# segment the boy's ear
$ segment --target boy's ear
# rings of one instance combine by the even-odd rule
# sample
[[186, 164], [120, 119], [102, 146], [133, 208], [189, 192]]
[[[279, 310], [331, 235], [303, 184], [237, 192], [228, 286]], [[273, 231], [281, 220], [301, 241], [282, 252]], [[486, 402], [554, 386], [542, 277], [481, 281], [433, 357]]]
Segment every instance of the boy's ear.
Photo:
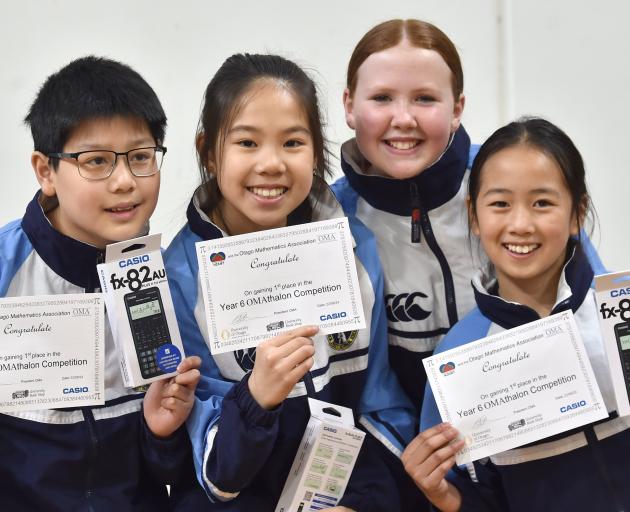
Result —
[[55, 187], [55, 180], [56, 172], [52, 165], [51, 159], [39, 151], [33, 151], [31, 158], [31, 163], [43, 194], [52, 198], [56, 194]]
[[472, 201], [470, 196], [467, 196], [466, 200], [466, 204], [468, 215], [468, 219], [470, 230], [475, 236], [479, 236], [479, 229], [477, 220], [472, 207]]
[[353, 113], [353, 101], [352, 97], [348, 88], [345, 88], [343, 95], [343, 101], [345, 113], [345, 117], [348, 127], [354, 130], [355, 128], [355, 121]]
[[460, 126], [465, 104], [465, 98], [464, 94], [460, 94], [459, 99], [455, 102], [453, 112], [453, 118], [451, 122], [451, 133], [454, 133]]

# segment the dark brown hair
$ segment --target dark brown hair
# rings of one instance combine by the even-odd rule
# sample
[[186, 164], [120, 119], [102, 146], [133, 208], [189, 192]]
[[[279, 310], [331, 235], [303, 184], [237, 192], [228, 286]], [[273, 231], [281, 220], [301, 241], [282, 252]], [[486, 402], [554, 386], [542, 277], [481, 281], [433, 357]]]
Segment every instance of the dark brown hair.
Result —
[[579, 151], [565, 132], [547, 120], [536, 117], [522, 117], [495, 131], [481, 146], [472, 166], [468, 186], [468, 193], [470, 200], [470, 220], [475, 220], [477, 216], [476, 204], [480, 189], [484, 164], [494, 155], [505, 149], [521, 145], [532, 147], [543, 153], [557, 164], [561, 172], [572, 200], [572, 212], [575, 216], [581, 229], [581, 220], [588, 215], [594, 215], [585, 179], [585, 168], [583, 160]]
[[315, 164], [315, 174], [323, 179], [330, 174], [329, 154], [326, 148], [316, 86], [312, 79], [295, 63], [277, 55], [235, 54], [227, 59], [212, 78], [205, 91], [204, 102], [197, 130], [197, 153], [202, 185], [206, 183], [210, 201], [216, 205], [221, 196], [216, 179], [212, 179], [209, 168], [220, 173], [220, 152], [227, 132], [248, 93], [257, 82], [262, 84], [267, 80], [277, 83], [291, 91], [304, 110], [313, 142]]

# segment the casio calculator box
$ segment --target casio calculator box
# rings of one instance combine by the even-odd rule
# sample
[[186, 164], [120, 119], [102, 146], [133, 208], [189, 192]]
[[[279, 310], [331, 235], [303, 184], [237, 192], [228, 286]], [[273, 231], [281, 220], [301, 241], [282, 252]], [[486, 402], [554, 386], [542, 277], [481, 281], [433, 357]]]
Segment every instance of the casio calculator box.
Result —
[[172, 376], [184, 356], [183, 349], [160, 248], [161, 234], [155, 234], [109, 245], [106, 249], [105, 263], [97, 266], [111, 329], [120, 358], [121, 370], [126, 387], [135, 387]]
[[306, 512], [326, 509], [336, 506], [345, 491], [366, 433], [354, 427], [353, 413], [351, 409], [308, 398], [311, 415], [276, 508], [274, 512]]
[[596, 276], [595, 281], [599, 320], [606, 351], [617, 407], [617, 411], [620, 416], [630, 415], [630, 271], [625, 271]]

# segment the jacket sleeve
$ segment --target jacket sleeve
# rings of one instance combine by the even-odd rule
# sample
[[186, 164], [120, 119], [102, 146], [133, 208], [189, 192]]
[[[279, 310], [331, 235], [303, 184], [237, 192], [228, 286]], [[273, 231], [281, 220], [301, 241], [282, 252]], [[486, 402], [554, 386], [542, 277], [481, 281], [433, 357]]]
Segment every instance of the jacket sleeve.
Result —
[[390, 364], [388, 352], [387, 320], [385, 312], [383, 274], [374, 237], [368, 229], [356, 218], [350, 218], [350, 225], [357, 244], [355, 251], [357, 256], [369, 275], [374, 295], [374, 301], [371, 318], [367, 376], [359, 407], [360, 424], [372, 435], [398, 457], [416, 433], [416, 420], [414, 408], [399, 383]]
[[400, 503], [398, 489], [392, 473], [378, 453], [384, 448], [378, 445], [380, 442], [367, 432], [346, 490], [338, 505], [360, 512], [381, 512], [385, 510], [400, 510]]
[[392, 473], [381, 455], [384, 449], [398, 458], [415, 433], [415, 424], [414, 409], [399, 383], [389, 363], [388, 348], [387, 323], [383, 298], [383, 277], [374, 238], [366, 227], [357, 220], [350, 218], [350, 224], [356, 244], [355, 253], [368, 273], [374, 294], [374, 302], [371, 316], [369, 349], [365, 384], [357, 410], [358, 422], [367, 432], [365, 439], [346, 490], [340, 504], [361, 512], [366, 511], [397, 510], [399, 501], [398, 489]]
[[462, 506], [459, 512], [502, 512], [510, 508], [501, 484], [501, 478], [493, 464], [488, 460], [484, 463], [476, 462], [463, 467], [456, 467], [448, 473], [447, 478], [459, 491], [462, 497]]
[[271, 411], [267, 411], [261, 408], [249, 392], [247, 375], [238, 383], [233, 385], [222, 399], [215, 394], [204, 400], [197, 398], [193, 411], [188, 421], [188, 427], [193, 446], [198, 479], [211, 501], [228, 501], [237, 497], [240, 491], [248, 485], [258, 474], [269, 458], [278, 434], [280, 407]]
[[146, 466], [155, 479], [164, 484], [171, 484], [175, 482], [186, 465], [190, 465], [192, 461], [191, 445], [185, 427], [181, 427], [170, 436], [166, 438], [158, 438], [151, 431], [145, 421], [142, 409], [139, 414], [141, 423], [140, 431], [141, 433], [141, 450]]

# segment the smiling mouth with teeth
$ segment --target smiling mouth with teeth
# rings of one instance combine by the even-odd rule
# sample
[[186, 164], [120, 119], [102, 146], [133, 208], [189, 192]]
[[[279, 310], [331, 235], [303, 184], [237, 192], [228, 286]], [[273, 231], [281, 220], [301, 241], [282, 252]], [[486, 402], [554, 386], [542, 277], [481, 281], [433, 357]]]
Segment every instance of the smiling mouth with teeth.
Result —
[[283, 187], [272, 188], [252, 187], [248, 187], [249, 191], [258, 196], [268, 198], [266, 197], [273, 198], [278, 197], [284, 194], [289, 188]]
[[528, 254], [539, 248], [540, 244], [517, 245], [513, 244], [504, 244], [504, 248], [505, 247], [511, 252], [519, 254]]
[[107, 210], [115, 213], [124, 212], [125, 212], [133, 210], [136, 206], [137, 205], [129, 205], [131, 206], [123, 207], [116, 207], [110, 208]]
[[407, 141], [392, 141], [386, 140], [385, 143], [391, 147], [400, 150], [406, 150], [411, 149], [417, 146], [420, 142], [419, 140]]

